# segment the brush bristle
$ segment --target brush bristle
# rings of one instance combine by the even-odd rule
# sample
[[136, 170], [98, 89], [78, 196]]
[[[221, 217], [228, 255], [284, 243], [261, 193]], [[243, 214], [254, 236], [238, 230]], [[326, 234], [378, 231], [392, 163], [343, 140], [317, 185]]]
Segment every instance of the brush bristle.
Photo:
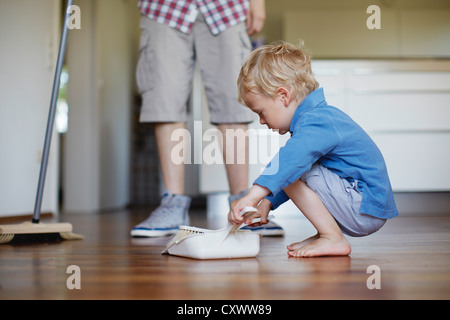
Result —
[[205, 233], [197, 229], [183, 226], [181, 227], [180, 227], [178, 232], [171, 238], [166, 247], [167, 248], [168, 248], [174, 244], [175, 244], [181, 241], [187, 237], [190, 236], [195, 235], [199, 235]]

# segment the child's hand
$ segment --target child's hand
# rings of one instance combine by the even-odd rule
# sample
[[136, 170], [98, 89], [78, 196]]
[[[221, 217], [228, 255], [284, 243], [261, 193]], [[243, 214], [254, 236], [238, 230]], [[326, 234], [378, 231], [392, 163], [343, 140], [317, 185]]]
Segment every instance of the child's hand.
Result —
[[[240, 224], [244, 222], [244, 218], [241, 216], [241, 212], [246, 206], [257, 207], [261, 200], [271, 192], [267, 189], [258, 185], [254, 185], [250, 190], [247, 195], [236, 201], [231, 204], [231, 209], [228, 215], [228, 219], [230, 223], [235, 224]], [[259, 209], [256, 213], [251, 215], [247, 220], [251, 220], [256, 217], [260, 216]], [[267, 222], [267, 214], [266, 212], [264, 218]], [[263, 213], [266, 209], [267, 203], [266, 202], [264, 208]]]
[[[243, 222], [246, 224], [250, 226], [251, 227], [257, 227], [268, 223], [269, 221], [267, 218], [270, 211], [272, 207], [272, 205], [270, 201], [266, 199], [263, 199], [260, 203], [257, 208], [257, 213], [253, 214], [250, 218]], [[260, 221], [255, 223], [251, 223], [253, 219], [257, 218], [260, 217]]]
[[[240, 224], [244, 222], [244, 217], [241, 216], [243, 208], [248, 207], [246, 206], [256, 207], [257, 203], [255, 203], [250, 200], [245, 196], [244, 197], [238, 200], [231, 203], [231, 209], [228, 215], [228, 219], [230, 223], [235, 225]], [[251, 215], [250, 214], [249, 219], [253, 219], [253, 215], [254, 216], [258, 215], [255, 213]]]

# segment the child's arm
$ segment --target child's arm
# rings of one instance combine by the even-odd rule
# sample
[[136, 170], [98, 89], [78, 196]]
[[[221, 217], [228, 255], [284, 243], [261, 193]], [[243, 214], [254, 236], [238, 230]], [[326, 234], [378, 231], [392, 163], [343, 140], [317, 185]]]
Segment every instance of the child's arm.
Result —
[[[266, 200], [260, 204], [261, 200], [265, 197], [271, 193], [267, 188], [257, 185], [253, 185], [247, 194], [247, 195], [236, 201], [231, 204], [231, 209], [228, 215], [228, 219], [230, 223], [235, 224], [239, 224], [243, 222], [243, 217], [241, 217], [241, 210], [247, 206], [258, 207], [258, 213], [256, 213], [247, 220], [248, 221], [258, 216], [261, 216], [261, 223], [265, 222], [267, 218], [267, 215], [270, 210], [271, 205], [267, 204], [268, 200]], [[266, 209], [269, 208], [269, 210]]]

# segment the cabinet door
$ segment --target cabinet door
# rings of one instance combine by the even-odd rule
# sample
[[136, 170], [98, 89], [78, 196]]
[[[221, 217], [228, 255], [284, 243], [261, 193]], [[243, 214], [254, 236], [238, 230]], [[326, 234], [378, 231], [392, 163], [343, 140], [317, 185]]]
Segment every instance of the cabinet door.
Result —
[[[450, 191], [450, 172], [447, 168], [450, 156], [450, 63], [446, 60], [424, 60], [356, 61], [322, 60], [313, 62], [313, 69], [320, 83], [324, 85], [327, 101], [332, 105], [342, 103], [339, 107], [347, 113], [368, 132], [377, 144], [385, 157], [394, 191]], [[332, 94], [328, 95], [329, 87]]]

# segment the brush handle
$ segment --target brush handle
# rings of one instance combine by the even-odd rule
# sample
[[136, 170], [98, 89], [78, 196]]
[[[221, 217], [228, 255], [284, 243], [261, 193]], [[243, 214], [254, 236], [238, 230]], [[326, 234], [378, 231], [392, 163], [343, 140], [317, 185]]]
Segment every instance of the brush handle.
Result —
[[71, 14], [70, 7], [72, 6], [73, 0], [68, 0], [67, 3], [65, 17], [63, 24], [59, 49], [57, 61], [54, 78], [48, 118], [45, 136], [42, 159], [40, 168], [38, 184], [32, 221], [33, 223], [38, 224], [40, 220], [41, 208], [45, 181], [50, 149], [51, 139], [57, 105], [57, 101], [59, 92], [60, 80], [64, 59], [68, 34], [67, 22]]

